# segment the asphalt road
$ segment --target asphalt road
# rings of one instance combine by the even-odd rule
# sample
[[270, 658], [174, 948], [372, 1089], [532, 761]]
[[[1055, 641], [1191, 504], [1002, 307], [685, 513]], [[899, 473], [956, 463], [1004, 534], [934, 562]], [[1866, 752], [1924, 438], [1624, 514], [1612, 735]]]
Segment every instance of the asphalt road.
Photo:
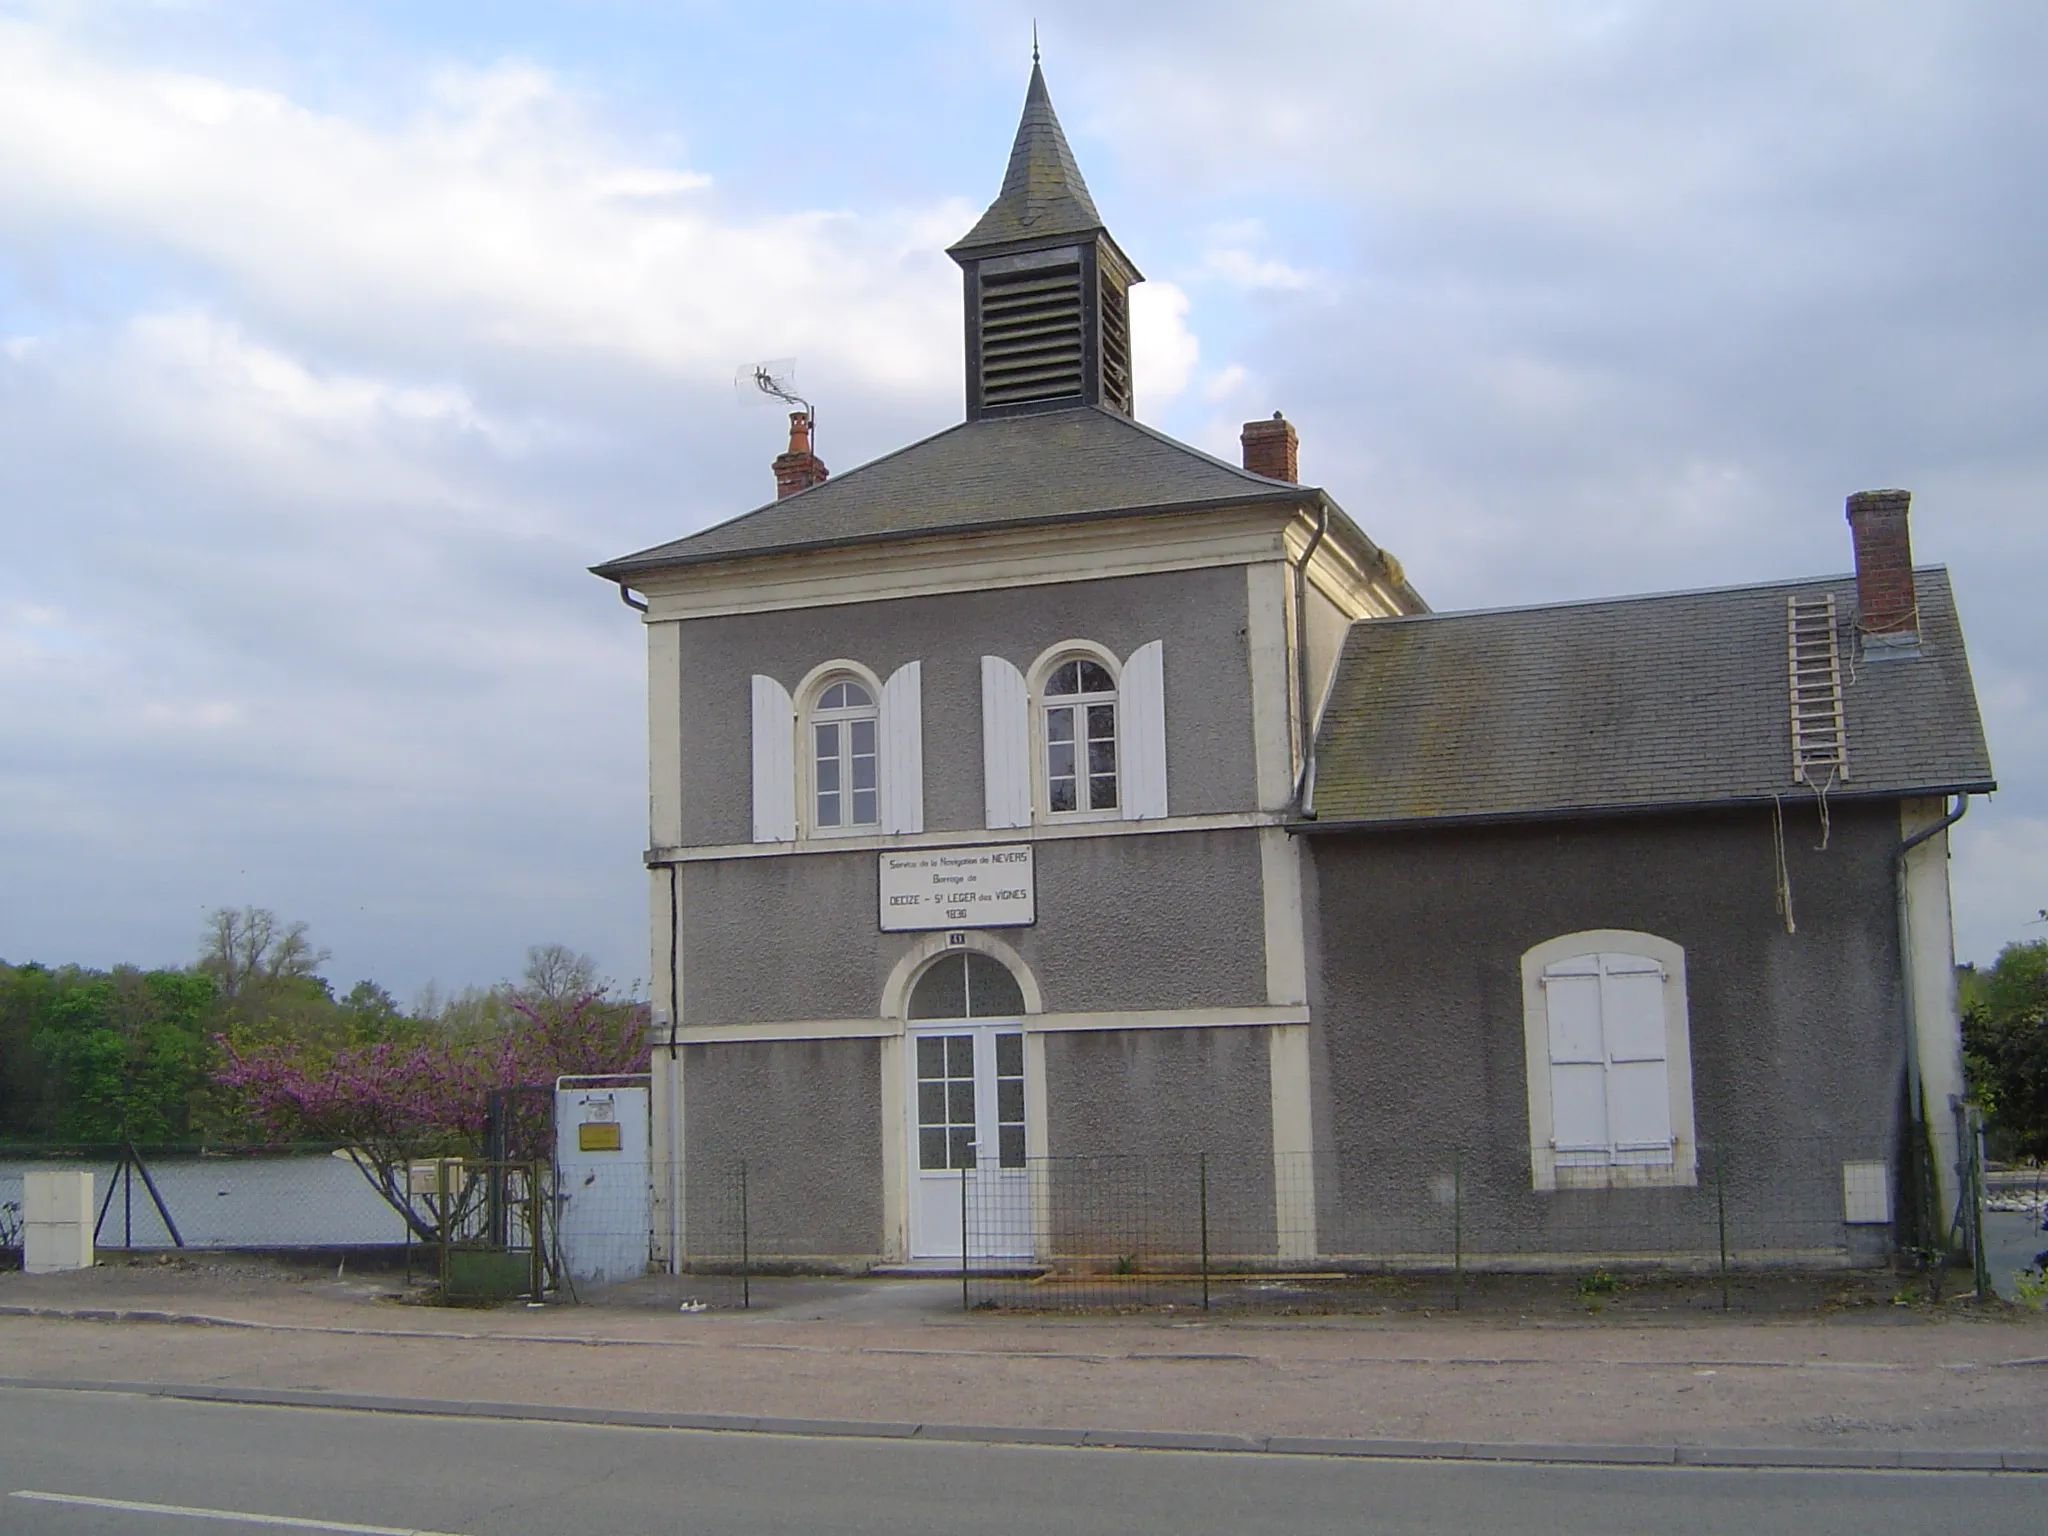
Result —
[[[10, 1536], [199, 1536], [284, 1529], [495, 1536], [819, 1536], [868, 1532], [902, 1536], [991, 1536], [1113, 1531], [1119, 1536], [1316, 1536], [1320, 1533], [1722, 1536], [1861, 1536], [1965, 1530], [1976, 1536], [2048, 1530], [2048, 1475], [1511, 1466], [805, 1438], [452, 1419], [185, 1402], [101, 1393], [0, 1389], [0, 1531]], [[260, 1524], [199, 1511], [262, 1516]]]

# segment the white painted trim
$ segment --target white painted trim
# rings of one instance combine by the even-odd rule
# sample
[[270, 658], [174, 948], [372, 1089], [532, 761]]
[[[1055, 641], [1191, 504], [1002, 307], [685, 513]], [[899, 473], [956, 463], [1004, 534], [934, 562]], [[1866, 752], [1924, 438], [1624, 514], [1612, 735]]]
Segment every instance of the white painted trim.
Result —
[[885, 1019], [902, 1020], [906, 1014], [909, 996], [917, 976], [933, 959], [966, 948], [992, 957], [1012, 973], [1020, 986], [1027, 1014], [1043, 1013], [1043, 994], [1029, 965], [1011, 945], [985, 930], [930, 932], [913, 943], [892, 969], [882, 992], [881, 1011]]
[[921, 662], [913, 661], [901, 665], [884, 683], [879, 694], [879, 796], [882, 830], [894, 836], [923, 832], [923, 786], [921, 684]]
[[[1046, 648], [1026, 668], [1028, 743], [1028, 782], [1034, 824], [1053, 825], [1124, 820], [1122, 782], [1125, 724], [1122, 685], [1123, 661], [1098, 642], [1073, 637]], [[1055, 813], [1050, 809], [1045, 728], [1045, 684], [1052, 671], [1065, 661], [1080, 658], [1095, 660], [1108, 671], [1116, 688], [1119, 807]], [[1085, 777], [1085, 769], [1077, 761], [1077, 767]]]
[[1041, 651], [1024, 671], [1029, 695], [1035, 706], [1043, 702], [1045, 681], [1056, 667], [1067, 660], [1081, 658], [1095, 660], [1105, 667], [1120, 690], [1124, 662], [1112, 651], [1095, 641], [1077, 637], [1061, 641]]
[[1270, 827], [1260, 830], [1259, 841], [1267, 997], [1268, 1003], [1306, 1005], [1308, 993], [1300, 843], [1282, 828]]
[[649, 824], [651, 845], [657, 846], [680, 841], [682, 829], [681, 625], [673, 623], [647, 625], [648, 763]]
[[[1590, 930], [1546, 940], [1522, 955], [1521, 973], [1532, 1188], [1545, 1192], [1567, 1187], [1694, 1186], [1697, 1182], [1697, 1147], [1689, 1034], [1689, 1010], [1685, 953], [1681, 946], [1652, 934], [1622, 930]], [[1562, 1180], [1555, 1161], [1548, 1009], [1544, 975], [1549, 967], [1572, 957], [1605, 952], [1629, 954], [1652, 960], [1663, 967], [1667, 1088], [1674, 1154], [1670, 1164], [1568, 1168]]]
[[1285, 812], [1240, 812], [1174, 817], [1161, 821], [1126, 822], [1119, 819], [1082, 820], [1065, 818], [1054, 824], [1000, 829], [1000, 840], [974, 829], [930, 832], [917, 835], [867, 835], [799, 841], [793, 844], [731, 844], [652, 849], [644, 856], [648, 865], [683, 864], [772, 856], [980, 846], [993, 842], [1043, 841], [1067, 838], [1205, 832], [1285, 826]]
[[790, 693], [803, 715], [807, 716], [816, 704], [817, 697], [828, 684], [836, 679], [848, 677], [860, 682], [879, 706], [883, 684], [878, 674], [864, 664], [849, 658], [835, 658], [812, 667]]
[[1029, 691], [1021, 671], [1004, 657], [985, 655], [981, 658], [984, 824], [988, 829], [1006, 830], [1030, 826], [1032, 801], [1031, 789], [1032, 761]]
[[1092, 580], [1267, 561], [1283, 557], [1283, 530], [1295, 509], [1281, 504], [1099, 522], [971, 531], [903, 541], [767, 555], [703, 566], [644, 572], [632, 582], [650, 601], [649, 622], [877, 601], [913, 596]]
[[904, 1036], [900, 1030], [879, 1038], [879, 1056], [881, 1099], [883, 1205], [883, 1245], [885, 1258], [900, 1263], [909, 1256], [909, 1167], [908, 1144], [910, 1140], [908, 1066]]
[[[1024, 1037], [1026, 1138], [1027, 1158], [1052, 1156], [1049, 1136], [1047, 1054], [1044, 1034], [1027, 1029]], [[1042, 1256], [1049, 1255], [1051, 1227], [1051, 1179], [1037, 1178], [1030, 1181], [1032, 1227], [1035, 1251]]]
[[[1026, 1014], [1021, 1024], [1026, 1033], [1249, 1027], [1266, 1028], [1307, 1023], [1308, 1011], [1303, 1007], [1250, 1007]], [[899, 1015], [886, 1018], [686, 1026], [680, 1033], [680, 1043], [692, 1045], [781, 1041], [894, 1038], [903, 1035], [906, 1023]], [[1035, 993], [1035, 983], [1026, 992], [1027, 1004]]]
[[1119, 758], [1119, 804], [1125, 820], [1164, 820], [1169, 814], [1165, 683], [1163, 667], [1163, 642], [1155, 640], [1138, 647], [1126, 661], [1119, 679], [1117, 730]]
[[[839, 842], [851, 837], [887, 835], [886, 821], [878, 821], [876, 831], [865, 832], [850, 828], [822, 828], [815, 825], [815, 750], [812, 740], [812, 718], [820, 693], [835, 680], [853, 680], [867, 690], [876, 710], [878, 758], [878, 819], [886, 789], [887, 763], [883, 744], [882, 699], [884, 685], [871, 668], [849, 658], [839, 658], [811, 667], [792, 692], [795, 718], [792, 741], [794, 790], [794, 822], [797, 838]], [[850, 785], [846, 799], [850, 807]]]
[[[1914, 1051], [1927, 1126], [1932, 1137], [1939, 1209], [1945, 1215], [1957, 1209], [1960, 1190], [1958, 1129], [1954, 1110], [1964, 1091], [1960, 1018], [1955, 986], [1952, 903], [1949, 873], [1949, 834], [1945, 831], [1909, 850], [1904, 857], [1900, 944], [1904, 960], [1910, 1031], [1909, 1048]], [[1900, 802], [1901, 837], [1909, 837], [1944, 818], [1948, 804], [1940, 798], [1922, 798]]]
[[1247, 567], [1247, 648], [1253, 722], [1257, 805], [1268, 812], [1281, 812], [1288, 806], [1293, 790], [1294, 767], [1293, 708], [1289, 677], [1292, 632], [1288, 624], [1288, 567], [1272, 562]]
[[1309, 1259], [1318, 1253], [1309, 1030], [1304, 1023], [1272, 1027], [1267, 1033], [1278, 1246], [1277, 1253], [1280, 1259]]
[[755, 843], [790, 843], [796, 837], [796, 781], [795, 716], [791, 696], [776, 679], [757, 673], [752, 678], [752, 824]]

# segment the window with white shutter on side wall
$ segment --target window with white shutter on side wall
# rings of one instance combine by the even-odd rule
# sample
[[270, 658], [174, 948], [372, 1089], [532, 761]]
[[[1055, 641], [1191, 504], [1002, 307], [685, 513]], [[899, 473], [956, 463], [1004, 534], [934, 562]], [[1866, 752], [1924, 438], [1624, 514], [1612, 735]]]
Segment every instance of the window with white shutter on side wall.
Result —
[[1601, 1024], [1600, 979], [1596, 957], [1582, 957], [1551, 968], [1544, 978], [1549, 1025], [1549, 1051], [1552, 1110], [1552, 1141], [1562, 1160], [1605, 1160], [1608, 1143], [1604, 1050]]
[[1608, 1056], [1608, 1116], [1616, 1163], [1669, 1161], [1672, 1154], [1663, 970], [1652, 961], [1632, 955], [1602, 954], [1601, 1012]]
[[1560, 935], [1525, 950], [1521, 962], [1532, 1184], [1538, 1191], [1694, 1185], [1697, 1169], [1685, 950], [1678, 944], [1649, 932], [1601, 929]]
[[1663, 969], [1653, 960], [1628, 954], [1594, 953], [1556, 962], [1545, 970], [1543, 980], [1549, 1035], [1552, 1140], [1559, 1166], [1608, 1166], [1617, 1164], [1670, 1162], [1672, 1150]]
[[983, 756], [986, 827], [993, 829], [1030, 826], [1032, 819], [1032, 775], [1029, 696], [1022, 671], [1002, 657], [982, 657]]
[[890, 833], [917, 833], [923, 831], [922, 731], [921, 720], [921, 663], [913, 661], [898, 668], [884, 683], [880, 701], [881, 768], [881, 830]]
[[757, 842], [794, 841], [796, 826], [794, 711], [790, 692], [775, 679], [759, 674], [752, 677], [752, 788], [753, 840]]
[[1119, 725], [1123, 815], [1127, 819], [1163, 819], [1168, 813], [1165, 705], [1162, 642], [1156, 640], [1138, 648], [1124, 664], [1119, 684], [1121, 720]]

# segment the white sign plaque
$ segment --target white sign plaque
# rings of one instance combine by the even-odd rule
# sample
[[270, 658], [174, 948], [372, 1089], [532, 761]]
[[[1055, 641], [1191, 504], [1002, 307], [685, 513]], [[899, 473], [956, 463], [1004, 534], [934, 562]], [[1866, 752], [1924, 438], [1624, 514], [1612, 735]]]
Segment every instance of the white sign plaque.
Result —
[[1022, 845], [887, 852], [880, 854], [880, 927], [885, 931], [1030, 925], [1035, 922], [1035, 888], [1032, 846]]

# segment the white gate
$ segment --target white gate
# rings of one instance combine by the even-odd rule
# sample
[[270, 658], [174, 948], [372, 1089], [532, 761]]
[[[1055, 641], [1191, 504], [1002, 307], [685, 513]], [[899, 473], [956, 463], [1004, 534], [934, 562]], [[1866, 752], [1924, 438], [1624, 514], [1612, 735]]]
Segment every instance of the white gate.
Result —
[[557, 1223], [558, 1251], [570, 1277], [577, 1283], [607, 1284], [647, 1274], [652, 1250], [652, 1200], [650, 1178], [650, 1079], [644, 1075], [558, 1078], [555, 1095]]

